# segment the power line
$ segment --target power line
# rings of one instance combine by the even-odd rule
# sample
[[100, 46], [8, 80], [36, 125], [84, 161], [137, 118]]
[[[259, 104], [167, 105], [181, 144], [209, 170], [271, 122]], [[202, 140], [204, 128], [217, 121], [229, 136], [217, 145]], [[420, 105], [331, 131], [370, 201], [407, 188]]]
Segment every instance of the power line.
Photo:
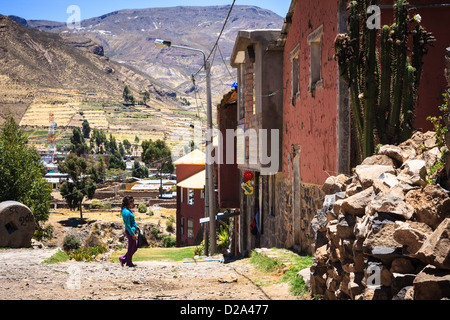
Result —
[[[217, 39], [211, 51], [206, 59], [207, 62], [211, 56], [214, 51], [215, 53], [216, 48], [226, 26], [230, 16], [236, 0], [233, 0], [233, 3], [232, 3], [226, 18], [221, 30]], [[202, 70], [204, 66], [203, 66], [194, 74], [196, 75]]]

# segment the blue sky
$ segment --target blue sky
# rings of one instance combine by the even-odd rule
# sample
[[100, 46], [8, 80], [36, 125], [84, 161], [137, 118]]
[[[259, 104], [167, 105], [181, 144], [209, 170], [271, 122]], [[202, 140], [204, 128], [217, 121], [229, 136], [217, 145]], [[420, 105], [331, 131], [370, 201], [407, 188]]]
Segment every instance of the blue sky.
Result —
[[[103, 15], [110, 12], [123, 9], [134, 9], [158, 7], [187, 6], [231, 5], [233, 0], [192, 0], [188, 1], [172, 0], [1, 0], [0, 9], [0, 14], [7, 15], [14, 15], [22, 17], [28, 20], [36, 19], [40, 19], [64, 22], [69, 18], [70, 14], [67, 13], [67, 8], [71, 5], [76, 5], [80, 7], [81, 15], [82, 20]], [[271, 10], [284, 18], [290, 6], [291, 0], [236, 0], [235, 5], [252, 5]]]

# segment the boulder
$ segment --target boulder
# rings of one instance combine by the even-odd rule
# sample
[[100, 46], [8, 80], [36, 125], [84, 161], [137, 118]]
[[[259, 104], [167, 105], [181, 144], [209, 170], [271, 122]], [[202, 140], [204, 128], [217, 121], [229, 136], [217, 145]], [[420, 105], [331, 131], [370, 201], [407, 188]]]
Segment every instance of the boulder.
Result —
[[337, 231], [337, 235], [341, 238], [354, 238], [354, 227], [356, 223], [356, 216], [348, 214], [340, 214], [338, 217]]
[[408, 160], [401, 166], [401, 171], [397, 177], [398, 180], [406, 183], [412, 185], [423, 186], [427, 186], [426, 178], [427, 172], [426, 165], [424, 160]]
[[[352, 196], [342, 200], [340, 200], [340, 212], [334, 211], [335, 213], [339, 213], [350, 214], [360, 216], [364, 215], [366, 206], [371, 200], [373, 192], [373, 187], [370, 187]], [[339, 201], [335, 202], [338, 203]]]
[[432, 230], [427, 224], [419, 222], [413, 222], [409, 221], [407, 222], [395, 221], [395, 230], [393, 236], [395, 241], [401, 244], [406, 246], [408, 252], [414, 254], [420, 249], [427, 238], [432, 232]]
[[379, 154], [375, 155], [365, 158], [361, 164], [362, 165], [382, 165], [394, 167], [395, 165], [394, 161], [389, 157], [386, 155], [382, 155]]
[[405, 257], [399, 257], [401, 258], [394, 259], [392, 262], [391, 266], [390, 271], [392, 274], [397, 273], [407, 274], [411, 274], [415, 272], [416, 268], [413, 264], [411, 260]]
[[397, 161], [402, 164], [403, 163], [408, 160], [408, 159], [413, 158], [416, 156], [416, 152], [414, 148], [410, 146], [406, 146], [402, 147], [393, 145], [383, 145], [380, 149], [378, 153], [380, 155], [385, 155]]
[[393, 188], [399, 184], [399, 181], [395, 175], [390, 173], [382, 173], [380, 176], [373, 181], [374, 190], [376, 194], [381, 194], [379, 193], [385, 194], [390, 192], [392, 188]]
[[414, 300], [414, 291], [413, 286], [407, 286], [403, 288], [391, 299], [394, 300]]
[[415, 278], [413, 282], [414, 290], [414, 300], [439, 300], [443, 298], [450, 298], [450, 273], [446, 270], [437, 269], [434, 265], [427, 265]]
[[414, 213], [414, 208], [410, 205], [404, 201], [404, 196], [400, 196], [396, 194], [387, 193], [380, 196], [376, 195], [373, 197], [371, 202], [367, 205], [365, 209], [365, 214], [372, 215], [376, 212], [386, 212], [395, 215], [399, 216], [407, 220], [411, 219]]
[[328, 177], [322, 186], [322, 191], [327, 195], [334, 194], [338, 192], [344, 191], [346, 187], [346, 185], [349, 179], [350, 178], [343, 174], [341, 174], [337, 176], [332, 176]]
[[382, 227], [377, 233], [371, 232], [368, 237], [364, 240], [363, 247], [363, 252], [367, 255], [372, 256], [382, 261], [384, 265], [389, 266], [394, 259], [401, 257], [402, 253], [402, 246], [393, 239], [393, 234], [395, 230], [395, 223], [385, 223]]
[[355, 171], [357, 178], [361, 184], [362, 188], [366, 189], [373, 185], [373, 181], [378, 178], [382, 173], [388, 173], [395, 174], [395, 170], [392, 166], [382, 165], [358, 165], [355, 169]]
[[437, 185], [427, 185], [426, 187], [408, 192], [405, 197], [405, 201], [414, 207], [415, 213], [415, 220], [425, 223], [430, 226], [433, 230], [437, 228], [440, 223], [446, 218], [450, 218], [450, 198], [447, 191]]
[[439, 268], [443, 269], [450, 270], [450, 218], [446, 218], [430, 236], [428, 236], [421, 247], [417, 252], [417, 257], [424, 262], [431, 264]]
[[416, 276], [415, 274], [414, 274], [393, 273], [392, 272], [391, 281], [391, 288], [393, 295], [396, 295], [402, 288], [407, 287], [413, 286], [413, 282]]

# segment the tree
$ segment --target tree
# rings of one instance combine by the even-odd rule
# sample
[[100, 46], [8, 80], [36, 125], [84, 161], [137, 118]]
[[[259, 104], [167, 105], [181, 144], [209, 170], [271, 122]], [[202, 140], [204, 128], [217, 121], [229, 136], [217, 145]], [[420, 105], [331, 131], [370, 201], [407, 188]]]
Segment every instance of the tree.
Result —
[[35, 218], [36, 228], [35, 235], [41, 235], [47, 230], [42, 225], [48, 220], [50, 207], [51, 195], [51, 187], [43, 177], [44, 167], [43, 163], [37, 151], [27, 147], [27, 139], [12, 116], [7, 115], [5, 121], [0, 129], [0, 202], [11, 200], [21, 202], [30, 208], [33, 213]]
[[138, 178], [147, 178], [149, 173], [147, 167], [143, 166], [140, 165], [140, 162], [135, 160], [134, 163], [132, 171], [132, 176]]
[[130, 142], [126, 139], [124, 140], [123, 141], [123, 146], [125, 149], [127, 153], [127, 154], [131, 154], [131, 146], [132, 146]]
[[160, 194], [162, 194], [162, 173], [172, 173], [174, 169], [171, 157], [171, 150], [167, 145], [165, 141], [159, 139], [154, 142], [150, 139], [150, 141], [144, 140], [141, 145], [143, 150], [142, 155], [142, 159], [148, 166], [152, 166], [157, 167], [159, 172], [160, 178]]
[[127, 102], [131, 102], [129, 103], [133, 104], [135, 103], [135, 99], [132, 94], [131, 91], [127, 85], [126, 85], [123, 91], [123, 95], [122, 96], [124, 101]]
[[121, 156], [118, 150], [114, 150], [110, 155], [109, 160], [109, 169], [118, 169], [125, 170], [126, 168], [126, 163], [123, 161]]
[[95, 178], [92, 177], [92, 166], [83, 158], [72, 153], [68, 155], [65, 161], [58, 165], [59, 172], [67, 173], [72, 181], [64, 181], [61, 186], [60, 191], [70, 209], [74, 209], [78, 208], [80, 212], [80, 219], [83, 219], [82, 210], [82, 204], [85, 197], [92, 199], [95, 193], [96, 187]]
[[89, 152], [89, 149], [87, 145], [84, 137], [79, 127], [75, 127], [72, 132], [72, 137], [70, 138], [71, 144], [69, 148], [69, 150], [74, 152], [79, 156], [80, 156]]
[[103, 154], [106, 152], [108, 141], [106, 135], [106, 134], [102, 129], [98, 130], [99, 129], [94, 128], [90, 140], [90, 144], [92, 149], [98, 154]]
[[83, 136], [85, 139], [89, 139], [90, 135], [91, 128], [90, 127], [89, 122], [85, 119], [82, 124], [82, 128]]
[[144, 104], [148, 104], [147, 103], [150, 99], [150, 93], [148, 91], [144, 91], [139, 93], [142, 97], [143, 101]]

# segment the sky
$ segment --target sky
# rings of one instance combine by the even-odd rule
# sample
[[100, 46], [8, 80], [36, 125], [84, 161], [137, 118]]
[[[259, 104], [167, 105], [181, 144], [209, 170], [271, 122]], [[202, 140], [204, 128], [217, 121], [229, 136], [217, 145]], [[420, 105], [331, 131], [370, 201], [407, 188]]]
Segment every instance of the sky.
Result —
[[[66, 22], [72, 14], [71, 10], [67, 13], [69, 6], [76, 5], [80, 8], [81, 20], [97, 17], [111, 12], [123, 9], [135, 9], [159, 7], [188, 6], [202, 6], [225, 5], [230, 5], [234, 2], [231, 0], [191, 0], [187, 1], [175, 0], [0, 0], [0, 14], [7, 15], [15, 15], [30, 20], [49, 20], [53, 21]], [[270, 10], [285, 18], [292, 0], [236, 0], [235, 5], [251, 5]]]

